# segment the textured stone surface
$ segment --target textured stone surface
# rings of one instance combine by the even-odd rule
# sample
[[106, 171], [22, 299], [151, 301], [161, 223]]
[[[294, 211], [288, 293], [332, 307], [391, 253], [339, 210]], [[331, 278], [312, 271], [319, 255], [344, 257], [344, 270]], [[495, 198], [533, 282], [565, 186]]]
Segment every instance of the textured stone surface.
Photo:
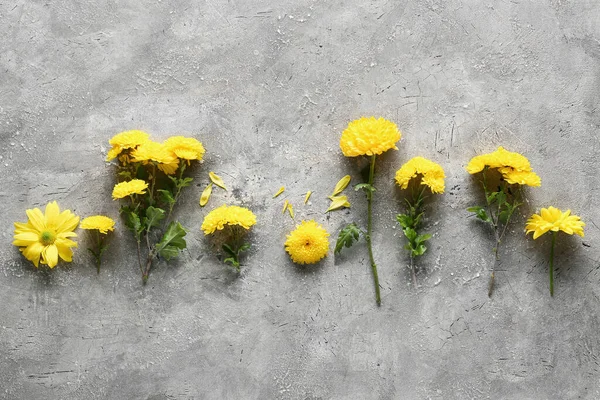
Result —
[[[3, 240], [0, 256], [0, 370], [2, 398], [135, 399], [329, 399], [599, 398], [600, 328], [598, 169], [600, 6], [594, 1], [321, 1], [152, 1], [38, 2], [17, 0], [0, 4], [0, 158]], [[49, 271], [33, 268], [12, 245], [12, 221], [25, 221], [25, 209], [55, 200], [82, 216], [103, 212], [118, 219], [118, 204], [110, 199], [115, 170], [103, 162], [111, 135], [127, 129], [144, 129], [159, 140], [178, 133], [198, 137], [207, 149], [204, 165], [194, 170], [195, 185], [185, 193], [178, 215], [189, 229], [188, 248], [176, 262], [158, 264], [144, 288], [135, 265], [134, 242], [120, 221], [100, 276], [86, 251], [87, 235], [81, 231], [74, 262]], [[366, 223], [364, 195], [349, 190], [352, 209], [325, 215], [328, 194], [340, 177], [349, 173], [359, 182], [358, 162], [344, 158], [338, 148], [339, 135], [349, 120], [373, 113], [395, 121], [404, 133], [399, 149], [379, 158], [375, 204], [375, 256], [379, 264], [383, 305], [376, 308], [365, 243], [310, 268], [295, 267], [281, 246], [295, 223], [280, 211], [286, 197], [296, 207], [296, 220], [315, 218], [335, 236], [347, 221]], [[465, 208], [480, 201], [482, 193], [463, 168], [472, 156], [501, 146], [526, 154], [544, 185], [527, 191], [528, 199], [506, 241], [495, 295], [489, 300], [486, 288], [491, 262], [492, 235], [468, 216]], [[403, 242], [394, 215], [401, 210], [402, 193], [393, 186], [393, 174], [403, 161], [420, 154], [444, 165], [448, 176], [446, 193], [431, 204], [427, 227], [434, 234], [428, 254], [420, 261], [419, 290], [412, 289]], [[198, 228], [207, 210], [196, 205], [211, 169], [219, 173], [232, 190], [215, 191], [207, 209], [225, 202], [250, 206], [259, 218], [241, 277], [220, 263]], [[526, 215], [548, 204], [571, 209], [588, 222], [585, 239], [564, 237], [557, 250], [557, 289], [554, 299], [548, 295], [547, 270], [548, 240], [526, 238], [521, 231]], [[288, 190], [276, 200], [270, 197], [283, 184]], [[309, 205], [301, 204], [306, 190], [314, 191]]]

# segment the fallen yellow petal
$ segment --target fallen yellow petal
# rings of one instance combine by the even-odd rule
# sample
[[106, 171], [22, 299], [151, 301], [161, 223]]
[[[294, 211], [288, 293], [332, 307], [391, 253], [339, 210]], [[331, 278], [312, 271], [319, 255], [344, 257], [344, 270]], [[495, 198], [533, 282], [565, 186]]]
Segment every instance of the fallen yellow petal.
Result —
[[290, 205], [288, 200], [285, 200], [282, 212], [283, 215], [285, 213], [289, 205]]
[[276, 198], [277, 197], [285, 191], [285, 187], [283, 185], [273, 196], [273, 198]]
[[288, 203], [287, 209], [292, 219], [296, 218], [295, 217], [295, 215], [292, 204], [290, 203]]
[[328, 208], [326, 212], [328, 212], [342, 208], [351, 206], [346, 195], [343, 196], [329, 196], [332, 200], [330, 207]]
[[312, 193], [312, 191], [308, 191], [305, 196], [304, 203], [305, 204], [307, 204]]
[[227, 189], [221, 177], [220, 177], [213, 172], [209, 172], [209, 176], [211, 181], [216, 185], [226, 190], [228, 190]]
[[351, 180], [351, 176], [350, 175], [346, 175], [341, 179], [337, 183], [331, 196], [336, 196], [339, 194], [347, 187]]
[[209, 183], [207, 187], [204, 190], [201, 195], [199, 204], [203, 207], [206, 205], [210, 197], [212, 192], [212, 188], [213, 184], [211, 183]]

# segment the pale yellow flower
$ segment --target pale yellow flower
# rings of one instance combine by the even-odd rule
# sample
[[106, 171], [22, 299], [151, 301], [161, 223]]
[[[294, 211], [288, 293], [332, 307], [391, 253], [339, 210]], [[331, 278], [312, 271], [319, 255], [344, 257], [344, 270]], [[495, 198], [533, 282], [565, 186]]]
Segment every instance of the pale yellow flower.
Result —
[[443, 168], [438, 164], [422, 157], [414, 157], [403, 165], [396, 173], [395, 178], [396, 182], [402, 189], [406, 189], [411, 179], [415, 178], [419, 175], [421, 175], [421, 184], [429, 187], [432, 193], [443, 193], [445, 188], [445, 174]]
[[108, 217], [101, 215], [91, 216], [86, 218], [81, 221], [80, 228], [90, 230], [97, 230], [101, 233], [106, 235], [108, 231], [113, 231], [114, 229], [115, 221]]
[[188, 160], [202, 160], [205, 150], [201, 142], [194, 138], [185, 137], [181, 136], [175, 136], [167, 139], [164, 143], [165, 147], [170, 151], [175, 154], [175, 156], [181, 159]]
[[401, 134], [397, 127], [394, 123], [383, 118], [368, 117], [362, 117], [360, 119], [350, 122], [348, 126], [342, 133], [340, 141], [340, 147], [344, 155], [348, 157], [353, 157], [363, 155], [378, 155], [388, 150], [393, 149], [397, 150], [395, 143], [401, 139]]
[[136, 148], [136, 147], [149, 141], [149, 135], [145, 132], [138, 130], [131, 130], [122, 132], [112, 137], [109, 141], [109, 144], [113, 147], [109, 150], [106, 161], [110, 161], [116, 158], [123, 150]]
[[148, 185], [145, 181], [137, 179], [133, 179], [133, 180], [116, 184], [113, 190], [112, 195], [114, 200], [126, 197], [135, 194], [145, 194], [148, 187]]

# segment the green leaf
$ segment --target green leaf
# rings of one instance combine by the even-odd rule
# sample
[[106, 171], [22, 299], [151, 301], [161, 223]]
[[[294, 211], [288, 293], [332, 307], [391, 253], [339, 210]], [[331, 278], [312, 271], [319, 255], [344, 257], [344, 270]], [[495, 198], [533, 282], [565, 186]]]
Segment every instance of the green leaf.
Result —
[[140, 234], [143, 229], [139, 215], [135, 212], [132, 211], [128, 208], [122, 208], [121, 211], [125, 216], [125, 223], [126, 227], [134, 233], [135, 237], [139, 240]]
[[433, 236], [430, 234], [420, 234], [422, 235], [418, 235], [415, 239], [415, 243], [420, 244], [430, 239]]
[[412, 249], [412, 255], [415, 256], [420, 256], [424, 254], [427, 249], [427, 247], [421, 244], [417, 246], [416, 249]]
[[175, 203], [175, 200], [171, 191], [163, 189], [159, 189], [158, 192], [160, 193], [159, 198], [162, 203], [170, 206], [171, 205]]
[[334, 253], [336, 254], [341, 252], [344, 247], [351, 247], [355, 241], [359, 240], [360, 234], [360, 230], [355, 223], [351, 223], [341, 230], [338, 236]]
[[160, 242], [158, 243], [156, 248], [158, 253], [167, 260], [178, 256], [180, 250], [186, 249], [186, 243], [184, 238], [186, 234], [185, 230], [179, 222], [173, 220], [169, 225]]
[[161, 221], [165, 218], [165, 211], [159, 208], [153, 207], [154, 206], [149, 206], [146, 211], [146, 216], [144, 220], [147, 229], [159, 226]]
[[414, 242], [417, 237], [417, 234], [415, 230], [409, 227], [409, 228], [404, 229], [403, 232], [410, 242]]
[[238, 253], [238, 254], [244, 252], [248, 251], [251, 247], [251, 244], [247, 243], [245, 243], [239, 248]]
[[396, 217], [398, 221], [402, 228], [405, 228], [412, 227], [414, 222], [412, 217], [406, 214], [398, 214]]
[[181, 179], [177, 185], [180, 188], [188, 187], [192, 183], [193, 179], [194, 178], [188, 177]]
[[490, 205], [496, 200], [499, 192], [491, 192], [487, 197], [487, 204]]
[[476, 217], [485, 222], [489, 222], [490, 223], [492, 222], [486, 211], [481, 207], [479, 206], [475, 206], [467, 208], [467, 211], [475, 213]]
[[501, 223], [505, 224], [507, 223], [511, 213], [510, 210], [504, 210], [498, 214], [498, 219]]
[[128, 180], [131, 180], [131, 172], [129, 171], [120, 171], [118, 174], [118, 176], [124, 178]]
[[498, 192], [496, 192], [497, 194], [497, 198], [498, 204], [501, 206], [503, 206], [508, 203], [506, 203], [507, 198], [506, 194], [502, 191]]
[[238, 261], [236, 259], [232, 257], [227, 257], [229, 258], [224, 259], [224, 263], [232, 263], [230, 264], [239, 270], [240, 265]]

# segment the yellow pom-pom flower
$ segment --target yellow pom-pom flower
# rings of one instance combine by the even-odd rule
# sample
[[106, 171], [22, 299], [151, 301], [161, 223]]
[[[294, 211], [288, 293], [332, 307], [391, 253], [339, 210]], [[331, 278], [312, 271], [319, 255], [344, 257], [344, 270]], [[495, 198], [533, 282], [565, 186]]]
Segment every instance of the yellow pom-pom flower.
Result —
[[166, 149], [172, 152], [177, 157], [181, 159], [188, 160], [202, 160], [205, 150], [201, 142], [193, 138], [189, 138], [181, 136], [175, 136], [167, 139], [164, 143]]
[[98, 230], [101, 234], [106, 234], [110, 231], [114, 230], [115, 221], [108, 217], [101, 215], [96, 215], [85, 218], [81, 221], [80, 228], [88, 230]]
[[223, 230], [226, 225], [233, 226], [239, 226], [247, 230], [252, 226], [256, 224], [256, 216], [248, 209], [243, 207], [222, 205], [208, 213], [204, 219], [201, 228], [205, 235], [209, 235], [218, 230]]
[[442, 167], [438, 164], [422, 157], [417, 156], [413, 158], [406, 163], [396, 172], [395, 179], [397, 183], [402, 189], [406, 189], [411, 179], [416, 178], [419, 174], [422, 176], [421, 180], [421, 184], [429, 187], [432, 193], [443, 193], [445, 188], [445, 173]]
[[131, 130], [129, 131], [122, 132], [114, 136], [109, 140], [109, 144], [113, 147], [108, 152], [106, 160], [110, 161], [114, 159], [124, 150], [128, 149], [132, 149], [149, 141], [149, 135], [145, 132], [138, 130]]
[[151, 141], [148, 141], [135, 149], [132, 153], [132, 158], [134, 162], [146, 162], [153, 161], [158, 163], [167, 164], [171, 164], [177, 162], [177, 157], [170, 151], [167, 148], [164, 144]]
[[466, 168], [470, 174], [474, 174], [480, 172], [486, 167], [498, 169], [498, 170], [509, 184], [517, 184], [537, 187], [541, 186], [541, 180], [539, 176], [533, 172], [530, 164], [527, 158], [519, 153], [507, 151], [501, 145], [497, 150], [491, 153], [476, 156], [471, 159]]
[[360, 119], [350, 122], [348, 126], [342, 133], [340, 143], [340, 147], [344, 155], [348, 157], [353, 157], [363, 155], [378, 155], [388, 150], [393, 149], [397, 150], [395, 143], [401, 139], [401, 134], [397, 127], [394, 123], [383, 118], [368, 117], [362, 117]]
[[559, 230], [571, 235], [576, 234], [582, 237], [584, 236], [584, 232], [583, 228], [586, 224], [576, 215], [572, 215], [570, 210], [563, 212], [559, 209], [551, 206], [548, 208], [542, 208], [539, 214], [533, 214], [527, 221], [525, 229], [527, 234], [533, 232], [533, 239], [536, 239], [548, 231], [558, 232]]
[[46, 204], [45, 213], [37, 208], [25, 210], [29, 221], [25, 223], [14, 222], [15, 229], [13, 245], [18, 246], [22, 254], [37, 267], [41, 263], [53, 268], [57, 265], [59, 257], [65, 261], [71, 262], [73, 253], [71, 247], [77, 247], [77, 243], [69, 239], [77, 236], [74, 231], [79, 222], [79, 218], [69, 210], [60, 211], [57, 201]]
[[142, 194], [146, 193], [146, 189], [148, 188], [148, 184], [144, 181], [139, 179], [132, 179], [134, 180], [119, 183], [115, 185], [113, 189], [112, 196], [114, 200], [126, 197], [135, 194]]
[[288, 235], [285, 244], [285, 249], [289, 254], [293, 262], [300, 264], [312, 264], [316, 263], [326, 256], [329, 249], [329, 233], [320, 225], [313, 220], [309, 221], [304, 221], [299, 225]]

